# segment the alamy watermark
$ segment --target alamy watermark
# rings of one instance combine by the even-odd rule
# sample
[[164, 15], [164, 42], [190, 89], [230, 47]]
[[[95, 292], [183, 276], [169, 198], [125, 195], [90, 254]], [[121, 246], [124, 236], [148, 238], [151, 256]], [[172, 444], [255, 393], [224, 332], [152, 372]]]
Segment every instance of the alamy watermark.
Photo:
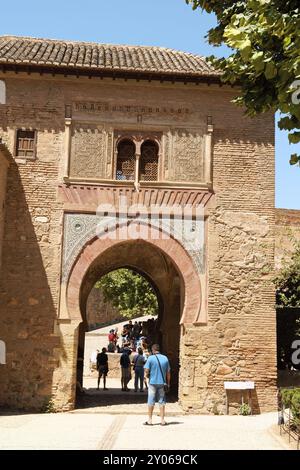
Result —
[[291, 96], [292, 103], [296, 105], [300, 104], [300, 80], [295, 80], [291, 85], [291, 89], [294, 90]]
[[298, 340], [294, 340], [291, 347], [294, 351], [295, 350], [292, 354], [291, 358], [292, 364], [297, 366], [300, 365], [300, 339]]
[[200, 204], [196, 205], [188, 204], [184, 205], [176, 204], [169, 205], [161, 204], [152, 204], [148, 206], [138, 203], [129, 205], [126, 196], [121, 196], [116, 205], [110, 204], [102, 204], [97, 207], [97, 216], [99, 219], [96, 229], [96, 233], [98, 237], [118, 240], [134, 240], [138, 239], [151, 240], [161, 239], [166, 240], [172, 238], [186, 245], [191, 249], [198, 250], [203, 248], [204, 242], [204, 206]]

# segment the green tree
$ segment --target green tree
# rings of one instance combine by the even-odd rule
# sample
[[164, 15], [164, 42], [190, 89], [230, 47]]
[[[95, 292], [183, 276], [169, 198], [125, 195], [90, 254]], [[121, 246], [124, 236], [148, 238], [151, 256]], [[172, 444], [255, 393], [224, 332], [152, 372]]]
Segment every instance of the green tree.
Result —
[[290, 261], [289, 262], [285, 262], [275, 279], [276, 291], [276, 303], [277, 307], [295, 307], [300, 308], [300, 245], [299, 243], [295, 245], [295, 250]]
[[[222, 80], [226, 83], [239, 85], [241, 90], [239, 95], [234, 101], [237, 105], [245, 105], [247, 114], [251, 116], [268, 111], [278, 111], [282, 114], [278, 124], [279, 128], [289, 131], [288, 137], [290, 143], [295, 144], [300, 143], [300, 4], [299, 0], [185, 0], [187, 4], [192, 5], [193, 9], [201, 8], [207, 12], [216, 14], [217, 26], [208, 31], [208, 40], [211, 45], [218, 46], [224, 43], [232, 49], [232, 53], [226, 58], [217, 59], [213, 57], [209, 58], [213, 65], [222, 72]], [[295, 153], [290, 157], [290, 164], [300, 164], [300, 156]]]
[[138, 316], [151, 315], [156, 315], [158, 312], [158, 304], [157, 297], [151, 285], [143, 276], [132, 270], [124, 268], [121, 268], [113, 271], [105, 275], [96, 283], [95, 287], [101, 289], [105, 301], [110, 301], [113, 306], [117, 308], [121, 315], [127, 318], [134, 318]]

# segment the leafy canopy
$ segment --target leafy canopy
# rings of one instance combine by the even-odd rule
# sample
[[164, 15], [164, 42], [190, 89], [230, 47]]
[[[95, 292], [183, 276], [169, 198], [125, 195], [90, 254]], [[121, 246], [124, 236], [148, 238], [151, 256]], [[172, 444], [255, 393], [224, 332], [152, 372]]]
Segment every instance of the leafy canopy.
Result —
[[95, 287], [101, 289], [105, 301], [110, 301], [114, 307], [118, 309], [121, 315], [127, 318], [134, 318], [138, 316], [150, 315], [154, 315], [158, 314], [158, 304], [157, 297], [150, 283], [141, 275], [134, 271], [125, 268], [121, 268], [113, 271], [105, 275], [96, 283]]
[[[300, 0], [184, 0], [195, 9], [200, 8], [209, 13], [215, 13], [217, 20], [217, 26], [208, 31], [208, 39], [210, 44], [218, 46], [224, 43], [232, 49], [232, 53], [226, 58], [217, 59], [213, 57], [208, 58], [223, 74], [223, 81], [230, 84], [239, 84], [241, 88], [241, 93], [234, 101], [239, 105], [245, 105], [247, 114], [251, 116], [268, 111], [280, 111], [281, 117], [278, 128], [288, 130], [289, 143], [296, 144], [300, 142], [300, 14]], [[300, 164], [300, 156], [295, 153], [290, 157], [290, 164]]]

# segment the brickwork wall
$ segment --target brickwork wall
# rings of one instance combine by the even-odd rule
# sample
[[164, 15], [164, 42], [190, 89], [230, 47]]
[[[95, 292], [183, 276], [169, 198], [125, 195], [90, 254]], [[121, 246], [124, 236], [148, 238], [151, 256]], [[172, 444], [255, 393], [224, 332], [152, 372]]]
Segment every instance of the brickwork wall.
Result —
[[8, 166], [9, 164], [7, 159], [0, 148], [0, 268], [1, 270], [2, 252], [2, 246], [4, 230], [4, 224], [5, 204], [6, 186], [7, 176], [7, 172]]
[[[252, 121], [243, 117], [239, 110], [234, 110], [221, 98], [218, 103], [218, 113], [213, 115], [216, 130], [214, 134], [214, 158], [213, 165], [215, 198], [210, 211], [208, 234], [208, 326], [189, 329], [184, 339], [183, 356], [183, 367], [188, 377], [182, 376], [182, 392], [187, 406], [200, 412], [207, 411], [224, 412], [224, 380], [254, 380], [256, 387], [254, 404], [256, 411], [266, 411], [276, 408], [276, 378], [275, 359], [276, 341], [274, 299], [274, 288], [272, 281], [274, 246], [274, 179], [273, 120], [271, 116], [265, 116]], [[186, 366], [192, 362], [194, 370]]]
[[[213, 187], [215, 192], [209, 210], [207, 247], [208, 325], [186, 327], [181, 342], [180, 398], [184, 408], [198, 412], [224, 411], [224, 380], [254, 380], [256, 384], [255, 409], [262, 412], [276, 408], [276, 356], [274, 290], [271, 282], [274, 252], [274, 125], [272, 116], [265, 116], [252, 120], [244, 117], [241, 109], [235, 107], [229, 102], [235, 93], [227, 88], [116, 82], [78, 79], [61, 79], [7, 75], [6, 79], [7, 89], [7, 105], [0, 105], [0, 135], [14, 152], [14, 130], [20, 126], [38, 129], [37, 160], [32, 162], [19, 160], [9, 169], [3, 254], [3, 266], [0, 283], [1, 303], [0, 325], [2, 336], [7, 339], [7, 365], [0, 370], [0, 405], [39, 407], [54, 393], [59, 409], [72, 408], [76, 381], [77, 324], [57, 323], [60, 287], [60, 272], [63, 210], [57, 199], [57, 184], [61, 181], [64, 150], [64, 105], [78, 100], [97, 101], [105, 99], [115, 103], [165, 104], [166, 108], [177, 105], [190, 109], [191, 113], [183, 118], [172, 113], [153, 116], [143, 115], [141, 128], [159, 130], [161, 126], [168, 135], [184, 129], [197, 129], [200, 136], [205, 132], [207, 114], [211, 115], [214, 123]], [[169, 152], [172, 160], [166, 162], [166, 175], [175, 180], [179, 164], [183, 182], [195, 174], [196, 183], [203, 183], [203, 170], [195, 171], [195, 154], [194, 141], [185, 143], [187, 156], [190, 151], [194, 158], [186, 160], [180, 149], [180, 162]], [[138, 127], [136, 114], [110, 113], [105, 116], [107, 129], [116, 126]], [[111, 162], [105, 161], [105, 175], [111, 174]], [[92, 121], [104, 119], [93, 115]]]
[[7, 106], [0, 106], [0, 133], [12, 154], [14, 154], [14, 129], [20, 127], [31, 127], [38, 130], [37, 152], [38, 158], [34, 161], [21, 161], [10, 165], [8, 173], [6, 203], [5, 228], [3, 246], [3, 258], [0, 282], [0, 309], [1, 313], [0, 328], [7, 347], [7, 365], [0, 370], [0, 405], [33, 408], [43, 407], [52, 395], [53, 370], [58, 366], [57, 351], [61, 346], [58, 336], [54, 334], [54, 325], [57, 316], [60, 270], [61, 228], [62, 214], [56, 199], [60, 156], [62, 152], [62, 117], [61, 102], [55, 91], [55, 86], [49, 89], [41, 80], [33, 84], [29, 81], [12, 80], [7, 82], [9, 88]]

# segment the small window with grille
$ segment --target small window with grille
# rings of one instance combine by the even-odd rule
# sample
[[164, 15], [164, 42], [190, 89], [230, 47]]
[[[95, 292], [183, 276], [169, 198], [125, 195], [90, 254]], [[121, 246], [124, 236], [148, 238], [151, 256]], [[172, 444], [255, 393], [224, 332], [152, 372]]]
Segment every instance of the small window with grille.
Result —
[[24, 157], [34, 159], [36, 156], [36, 131], [32, 130], [17, 130], [16, 143], [16, 156], [20, 157]]
[[117, 155], [116, 178], [118, 180], [134, 180], [135, 174], [135, 146], [134, 142], [129, 139], [124, 139], [119, 142], [117, 150]]
[[157, 181], [158, 177], [158, 155], [159, 151], [158, 146], [156, 142], [151, 140], [147, 140], [142, 144], [141, 148], [140, 171], [140, 181]]

